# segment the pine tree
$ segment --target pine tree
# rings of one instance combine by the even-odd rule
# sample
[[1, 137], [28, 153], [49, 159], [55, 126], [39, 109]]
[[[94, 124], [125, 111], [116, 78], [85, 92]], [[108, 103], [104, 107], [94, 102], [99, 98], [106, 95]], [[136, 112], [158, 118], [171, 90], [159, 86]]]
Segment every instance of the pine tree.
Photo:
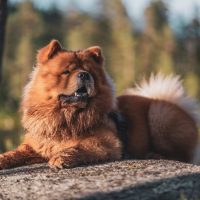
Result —
[[71, 22], [70, 31], [69, 29], [66, 35], [67, 35], [65, 42], [66, 45], [68, 49], [76, 50], [79, 49], [83, 49], [93, 45], [96, 43], [95, 39], [95, 35], [96, 35], [98, 30], [97, 25], [95, 19], [91, 17], [87, 14], [75, 12], [76, 11], [72, 11], [68, 14], [67, 18], [68, 16], [67, 22]]
[[189, 93], [194, 96], [199, 98], [200, 100], [200, 87], [199, 89], [200, 81], [200, 67], [199, 69], [200, 63], [200, 10], [197, 8], [194, 12], [194, 16], [192, 20], [187, 24], [182, 27], [181, 36], [181, 40], [179, 40], [179, 46], [178, 50], [180, 55], [179, 58], [182, 57], [181, 62], [179, 62], [180, 68], [183, 72], [186, 88], [187, 88]]
[[161, 0], [153, 0], [150, 4], [145, 11], [145, 17], [146, 23], [145, 27], [144, 32], [141, 37], [137, 47], [139, 50], [137, 55], [138, 59], [138, 64], [140, 67], [139, 73], [142, 74], [144, 73], [149, 74], [153, 72], [157, 72], [170, 73], [174, 72], [174, 64], [173, 57], [175, 45], [174, 36], [171, 28], [168, 22], [167, 7], [166, 3]]
[[66, 35], [65, 40], [65, 45], [67, 48], [72, 50], [81, 49], [88, 48], [86, 47], [97, 45], [101, 46], [103, 50], [105, 49], [109, 39], [109, 35], [106, 29], [108, 28], [106, 20], [102, 18], [99, 16], [95, 16], [95, 17], [85, 13], [81, 13], [77, 11], [71, 11], [70, 13], [69, 11], [66, 17], [67, 30], [65, 34]]
[[129, 86], [133, 84], [134, 80], [135, 71], [134, 66], [135, 57], [134, 52], [134, 44], [133, 29], [132, 24], [128, 16], [125, 8], [121, 0], [111, 1], [107, 1], [102, 1], [103, 5], [102, 11], [104, 15], [108, 22], [110, 29], [110, 42], [107, 51], [107, 63], [108, 69], [112, 76], [116, 84], [117, 91], [120, 92]]
[[42, 30], [42, 23], [39, 14], [35, 10], [32, 3], [28, 1], [19, 4], [15, 12], [9, 17], [8, 21], [7, 34], [8, 34], [6, 42], [6, 52], [5, 63], [7, 67], [5, 70], [5, 75], [9, 83], [9, 95], [15, 99], [19, 99], [21, 95], [22, 90], [28, 78], [28, 74], [31, 72], [35, 59], [35, 55], [37, 47], [35, 41], [41, 34]]
[[3, 55], [4, 43], [5, 27], [6, 22], [7, 10], [7, 0], [0, 0], [0, 81], [1, 83], [2, 73], [2, 59]]
[[1, 87], [0, 104], [0, 151], [4, 151], [13, 148], [18, 145], [20, 139], [20, 135], [21, 129], [19, 121], [19, 113], [17, 112], [19, 108], [19, 101], [22, 93], [22, 89], [24, 86], [28, 78], [28, 75], [32, 69], [35, 57], [36, 49], [37, 49], [35, 40], [41, 35], [41, 19], [39, 15], [36, 11], [31, 2], [30, 1], [18, 4], [18, 6], [10, 8], [10, 14], [8, 18], [7, 25], [7, 35], [5, 43], [5, 47], [3, 75], [3, 79]]

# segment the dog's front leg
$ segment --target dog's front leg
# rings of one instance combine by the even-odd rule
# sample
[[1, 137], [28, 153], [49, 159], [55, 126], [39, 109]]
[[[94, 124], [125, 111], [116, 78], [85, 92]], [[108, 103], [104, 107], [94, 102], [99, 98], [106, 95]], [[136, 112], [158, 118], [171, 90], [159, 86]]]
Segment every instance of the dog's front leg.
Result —
[[105, 151], [101, 151], [101, 155], [100, 152], [95, 152], [95, 150], [92, 151], [91, 149], [86, 149], [82, 146], [79, 145], [79, 146], [69, 148], [62, 151], [53, 156], [49, 161], [49, 164], [51, 168], [56, 168], [60, 169], [65, 168], [70, 168], [78, 166], [84, 164], [96, 163], [105, 161], [109, 160], [109, 157], [107, 152]]
[[11, 168], [19, 166], [32, 164], [36, 163], [40, 163], [45, 162], [45, 159], [43, 158], [33, 150], [30, 146], [26, 144], [22, 144], [15, 150], [9, 151], [5, 153], [1, 154], [0, 155], [0, 169], [4, 169]]
[[73, 147], [67, 148], [59, 152], [50, 158], [49, 163], [50, 167], [55, 168], [69, 168], [78, 166], [84, 164], [91, 164], [100, 163], [113, 160], [119, 160], [121, 157], [121, 144], [118, 139], [113, 136], [112, 137], [100, 138], [88, 138], [81, 142], [77, 145]]

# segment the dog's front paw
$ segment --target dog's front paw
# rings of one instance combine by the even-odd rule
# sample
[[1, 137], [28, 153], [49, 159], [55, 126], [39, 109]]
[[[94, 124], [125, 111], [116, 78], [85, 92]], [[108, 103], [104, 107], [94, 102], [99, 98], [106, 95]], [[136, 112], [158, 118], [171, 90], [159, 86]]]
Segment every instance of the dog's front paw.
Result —
[[56, 169], [71, 168], [76, 166], [77, 164], [75, 160], [75, 158], [74, 160], [71, 156], [65, 155], [60, 154], [62, 155], [56, 155], [51, 158], [48, 163], [51, 168]]
[[9, 162], [7, 161], [10, 161], [6, 159], [4, 155], [0, 155], [0, 170], [2, 170], [8, 168], [8, 164]]

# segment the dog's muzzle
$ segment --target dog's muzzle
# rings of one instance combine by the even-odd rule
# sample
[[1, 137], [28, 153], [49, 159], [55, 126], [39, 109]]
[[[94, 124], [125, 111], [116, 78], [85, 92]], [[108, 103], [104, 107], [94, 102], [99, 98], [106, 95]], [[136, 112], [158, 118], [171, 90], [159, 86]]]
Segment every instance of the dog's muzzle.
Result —
[[74, 93], [73, 93], [69, 95], [64, 94], [60, 94], [58, 97], [58, 100], [65, 104], [76, 103], [81, 102], [85, 102], [86, 104], [93, 95], [94, 93], [94, 80], [91, 75], [87, 72], [84, 71], [77, 74], [77, 88]]

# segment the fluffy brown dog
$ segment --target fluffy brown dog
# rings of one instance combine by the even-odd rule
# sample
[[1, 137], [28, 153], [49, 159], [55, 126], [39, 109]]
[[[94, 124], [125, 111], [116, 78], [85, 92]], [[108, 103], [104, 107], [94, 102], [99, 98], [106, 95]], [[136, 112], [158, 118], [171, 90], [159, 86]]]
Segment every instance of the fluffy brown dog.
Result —
[[48, 162], [50, 166], [55, 168], [72, 167], [84, 164], [103, 162], [111, 160], [119, 160], [122, 156], [123, 149], [130, 158], [144, 158], [152, 156], [161, 157], [189, 162], [194, 158], [194, 152], [197, 145], [198, 135], [195, 115], [194, 111], [196, 103], [185, 95], [179, 80], [175, 77], [170, 76], [166, 78], [159, 75], [155, 77], [152, 76], [149, 83], [144, 82], [142, 86], [116, 99], [111, 81], [109, 77], [105, 72], [103, 68], [103, 59], [100, 47], [93, 47], [79, 51], [67, 51], [62, 48], [58, 41], [52, 40], [50, 44], [39, 50], [37, 57], [37, 65], [31, 75], [30, 81], [25, 88], [24, 95], [21, 107], [23, 112], [22, 124], [26, 132], [23, 143], [15, 150], [0, 155], [0, 169], [9, 168], [32, 163]]

